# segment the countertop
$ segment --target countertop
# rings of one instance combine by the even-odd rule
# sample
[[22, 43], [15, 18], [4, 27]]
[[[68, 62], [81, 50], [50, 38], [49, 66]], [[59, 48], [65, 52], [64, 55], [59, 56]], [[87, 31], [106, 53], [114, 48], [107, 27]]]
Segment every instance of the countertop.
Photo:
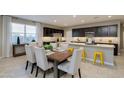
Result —
[[73, 45], [77, 45], [87, 47], [94, 47], [107, 48], [115, 48], [114, 45], [102, 44], [89, 45], [84, 43], [69, 43], [67, 44]]
[[[110, 45], [114, 44], [118, 44], [119, 43], [110, 42], [112, 43], [108, 42], [94, 42], [97, 44], [110, 44]], [[71, 43], [85, 43], [85, 41], [71, 41]]]

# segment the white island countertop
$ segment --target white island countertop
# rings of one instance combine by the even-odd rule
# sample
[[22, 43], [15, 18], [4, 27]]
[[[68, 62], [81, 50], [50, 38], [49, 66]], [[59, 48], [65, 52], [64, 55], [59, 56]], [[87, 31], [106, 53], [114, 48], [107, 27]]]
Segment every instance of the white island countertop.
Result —
[[102, 44], [89, 45], [84, 43], [67, 43], [70, 45], [75, 45], [87, 47], [94, 47], [107, 48], [114, 48], [114, 45]]

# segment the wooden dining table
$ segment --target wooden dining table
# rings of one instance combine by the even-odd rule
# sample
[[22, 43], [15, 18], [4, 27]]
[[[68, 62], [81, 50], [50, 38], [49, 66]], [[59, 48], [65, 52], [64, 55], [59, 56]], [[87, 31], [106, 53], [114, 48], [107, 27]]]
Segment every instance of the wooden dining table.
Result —
[[70, 51], [57, 52], [59, 51], [54, 51], [54, 53], [47, 56], [48, 58], [48, 60], [52, 60], [53, 63], [54, 61], [54, 68], [53, 66], [54, 70], [54, 78], [58, 78], [58, 65], [66, 60], [73, 55], [72, 54], [72, 53], [68, 52]]

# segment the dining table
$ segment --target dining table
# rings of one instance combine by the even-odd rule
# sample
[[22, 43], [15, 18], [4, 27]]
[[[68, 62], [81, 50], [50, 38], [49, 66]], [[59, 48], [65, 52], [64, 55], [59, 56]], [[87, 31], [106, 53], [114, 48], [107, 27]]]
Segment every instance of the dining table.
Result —
[[66, 50], [64, 51], [59, 52], [61, 51], [55, 51], [52, 53], [48, 55], [47, 56], [48, 60], [52, 60], [54, 67], [53, 65], [54, 73], [54, 78], [58, 78], [58, 65], [64, 62], [68, 62], [64, 60], [66, 60], [70, 57], [72, 56], [72, 52], [71, 54], [70, 52]]

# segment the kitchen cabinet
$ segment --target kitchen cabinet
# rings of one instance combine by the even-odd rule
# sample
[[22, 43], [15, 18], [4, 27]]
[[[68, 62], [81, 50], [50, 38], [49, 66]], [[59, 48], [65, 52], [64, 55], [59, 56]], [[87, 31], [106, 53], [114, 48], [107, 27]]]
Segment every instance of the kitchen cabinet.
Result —
[[53, 34], [56, 33], [61, 33], [63, 38], [64, 36], [64, 30], [58, 29], [56, 29], [45, 27], [43, 29], [43, 36], [49, 37], [53, 37]]
[[85, 32], [84, 29], [73, 29], [72, 32], [72, 37], [84, 37], [85, 36]]
[[14, 44], [13, 47], [13, 57], [21, 56], [26, 54], [25, 49], [25, 44]]
[[84, 29], [80, 29], [80, 37], [85, 37], [85, 33]]
[[114, 26], [109, 26], [108, 30], [109, 28], [109, 31], [108, 33], [109, 37], [117, 37], [117, 25], [112, 25]]
[[72, 37], [85, 37], [86, 35], [86, 33], [94, 33], [94, 36], [97, 37], [117, 37], [117, 25], [109, 25], [105, 26], [100, 26], [96, 27], [82, 28], [72, 29]]
[[103, 26], [105, 27], [99, 27], [98, 32], [98, 34], [99, 32], [98, 37], [108, 37], [108, 26]]
[[72, 37], [80, 37], [80, 34], [79, 36], [80, 32], [80, 29], [73, 29], [72, 32]]

